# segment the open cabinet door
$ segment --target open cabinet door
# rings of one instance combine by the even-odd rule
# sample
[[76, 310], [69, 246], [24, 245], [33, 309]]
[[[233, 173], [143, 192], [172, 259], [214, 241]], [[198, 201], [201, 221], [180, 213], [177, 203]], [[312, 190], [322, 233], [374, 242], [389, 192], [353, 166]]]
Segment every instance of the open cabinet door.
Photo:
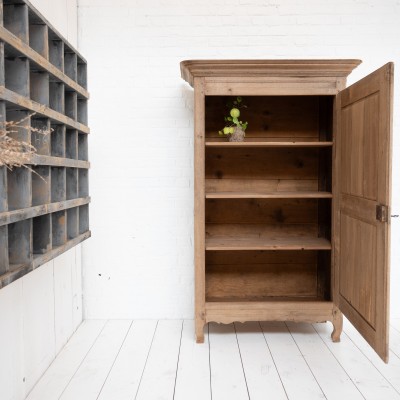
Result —
[[339, 93], [337, 101], [338, 119], [335, 159], [336, 179], [335, 197], [337, 202], [335, 209], [335, 279], [334, 302], [385, 362], [388, 362], [389, 269], [390, 233], [389, 229], [390, 215], [392, 94], [393, 86], [393, 63], [389, 63], [378, 70]]

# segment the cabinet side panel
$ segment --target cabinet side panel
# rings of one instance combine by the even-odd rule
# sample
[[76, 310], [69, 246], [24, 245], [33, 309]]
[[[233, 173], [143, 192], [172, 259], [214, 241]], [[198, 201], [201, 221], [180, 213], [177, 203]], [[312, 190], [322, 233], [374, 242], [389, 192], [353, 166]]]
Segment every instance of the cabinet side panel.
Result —
[[[339, 270], [338, 259], [340, 242], [339, 238], [340, 228], [340, 177], [341, 173], [340, 164], [340, 159], [341, 137], [339, 126], [340, 126], [340, 108], [341, 110], [340, 96], [336, 94], [333, 104], [333, 125], [332, 134], [333, 138], [332, 175], [332, 191], [333, 195], [332, 202], [332, 239], [331, 266], [331, 285], [332, 301], [337, 307], [339, 303]], [[341, 80], [338, 84], [338, 91], [343, 90], [346, 86], [346, 80]]]
[[203, 329], [205, 318], [205, 177], [205, 107], [204, 84], [204, 78], [196, 78], [194, 82], [194, 184], [194, 250], [195, 272], [195, 308], [196, 338], [200, 343], [204, 337]]

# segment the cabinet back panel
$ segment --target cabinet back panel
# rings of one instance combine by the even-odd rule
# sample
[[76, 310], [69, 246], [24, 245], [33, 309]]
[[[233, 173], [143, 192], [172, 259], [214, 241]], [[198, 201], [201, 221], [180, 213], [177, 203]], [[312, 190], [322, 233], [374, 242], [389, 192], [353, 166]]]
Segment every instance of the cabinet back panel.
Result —
[[215, 265], [207, 266], [206, 271], [206, 298], [234, 298], [246, 300], [257, 299], [265, 297], [317, 297], [317, 268], [316, 264], [257, 264], [228, 265]]
[[206, 263], [208, 266], [225, 264], [233, 265], [237, 264], [242, 265], [247, 263], [252, 264], [286, 264], [284, 265], [293, 264], [317, 264], [317, 252], [304, 250], [298, 251], [282, 251], [272, 250], [264, 251], [227, 251], [223, 252], [219, 251], [206, 251]]
[[206, 301], [226, 301], [233, 300], [237, 301], [276, 300], [293, 300], [297, 298], [306, 299], [319, 299], [330, 300], [330, 251], [236, 251], [206, 251]]
[[206, 211], [205, 215], [206, 223], [213, 223], [222, 224], [226, 223], [235, 224], [315, 224], [318, 222], [318, 199], [221, 199], [215, 200], [209, 198], [206, 202]]
[[263, 193], [274, 192], [313, 191], [318, 191], [318, 179], [303, 179], [299, 180], [283, 179], [221, 179], [215, 178], [217, 179], [205, 179], [205, 189], [207, 193], [220, 192], [259, 192]]
[[318, 149], [311, 148], [229, 148], [210, 148], [206, 150], [205, 163], [205, 179], [251, 179], [274, 180], [278, 179], [297, 180], [305, 179], [308, 180], [318, 180]]
[[[246, 133], [246, 140], [264, 140], [268, 141], [281, 140], [290, 140], [319, 141], [319, 111], [320, 105], [318, 96], [246, 96], [242, 99], [247, 108], [240, 109], [241, 113], [240, 120], [245, 121], [249, 123]], [[224, 117], [229, 115], [229, 109], [226, 104], [236, 99], [236, 97], [218, 96], [206, 96], [206, 137], [224, 141], [227, 137], [220, 137], [217, 132], [225, 126]]]
[[206, 237], [211, 237], [215, 238], [220, 237], [228, 240], [233, 239], [237, 240], [268, 239], [274, 239], [274, 240], [291, 237], [318, 237], [318, 227], [317, 223], [305, 224], [234, 224], [220, 224], [208, 223], [206, 226]]

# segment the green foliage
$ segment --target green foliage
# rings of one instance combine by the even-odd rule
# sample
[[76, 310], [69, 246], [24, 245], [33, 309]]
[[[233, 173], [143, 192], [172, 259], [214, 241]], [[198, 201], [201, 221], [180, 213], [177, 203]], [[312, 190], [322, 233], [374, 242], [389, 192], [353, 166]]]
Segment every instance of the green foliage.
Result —
[[244, 132], [248, 126], [248, 122], [243, 122], [239, 120], [241, 114], [240, 109], [248, 107], [244, 103], [243, 105], [243, 100], [241, 96], [238, 96], [233, 102], [225, 104], [229, 110], [229, 115], [223, 118], [226, 123], [224, 128], [218, 132], [220, 136], [221, 135], [228, 135], [233, 133], [235, 126], [241, 128]]

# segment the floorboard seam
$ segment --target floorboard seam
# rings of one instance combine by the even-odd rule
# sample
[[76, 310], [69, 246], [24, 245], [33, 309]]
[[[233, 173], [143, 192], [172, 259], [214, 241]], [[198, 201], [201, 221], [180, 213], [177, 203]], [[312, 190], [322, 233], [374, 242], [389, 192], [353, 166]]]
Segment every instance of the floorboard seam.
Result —
[[74, 373], [71, 377], [66, 385], [58, 398], [58, 399], [62, 399], [61, 398], [69, 385], [79, 369], [87, 357], [89, 353], [93, 347], [96, 343], [98, 339], [107, 325], [109, 321], [108, 319], [106, 322], [93, 342], [93, 343], [88, 350], [82, 360], [79, 364]]
[[140, 379], [137, 390], [136, 391], [135, 397], [134, 399], [136, 400], [140, 387], [144, 373], [152, 347], [154, 339], [157, 329], [159, 321], [158, 319], [154, 330], [153, 335], [149, 349], [144, 366], [143, 367], [142, 373]]
[[353, 384], [359, 392], [364, 399], [366, 399], [365, 397], [357, 385], [337, 358], [326, 343], [325, 342], [320, 335], [316, 330], [313, 324], [311, 324], [312, 327], [317, 334], [318, 336], [324, 344], [325, 346], [332, 355], [343, 370]]
[[250, 395], [247, 381], [246, 374], [243, 363], [243, 361], [242, 357], [237, 333], [235, 323], [233, 323], [233, 325], [235, 333], [236, 340], [238, 348], [240, 358], [243, 372], [246, 386], [246, 388], [249, 400], [250, 400]]
[[306, 364], [314, 379], [321, 391], [325, 399], [327, 399], [327, 397], [321, 386], [313, 372], [307, 360], [296, 341], [293, 336], [289, 328], [286, 323], [285, 321], [284, 323], [285, 325], [287, 330], [291, 336], [294, 342], [300, 353]]
[[207, 326], [207, 330], [208, 348], [209, 352], [208, 356], [209, 362], [209, 374], [210, 392], [211, 400], [213, 400], [212, 389], [212, 381], [211, 364], [211, 356], [210, 341], [209, 328], [210, 324], [208, 322]]
[[175, 399], [176, 384], [177, 380], [179, 366], [180, 354], [181, 350], [182, 338], [183, 332], [184, 320], [182, 320], [181, 331], [180, 341], [179, 346], [177, 362], [175, 377], [174, 388], [173, 395], [173, 399]]
[[130, 325], [124, 338], [118, 351], [110, 368], [104, 381], [96, 398], [96, 400], [98, 399], [106, 383], [113, 368], [118, 357], [125, 342], [133, 324], [133, 320], [132, 320]]
[[263, 336], [272, 360], [276, 370], [281, 383], [283, 389], [285, 393], [287, 399], [289, 400], [289, 396], [288, 395], [285, 387], [278, 369], [274, 358], [269, 346], [268, 342], [261, 325], [260, 321], [258, 321], [259, 326]]
[[355, 346], [360, 352], [372, 365], [379, 373], [388, 383], [400, 396], [400, 393], [396, 388], [386, 377], [375, 365], [372, 361], [357, 345], [352, 339], [349, 335], [348, 336], [344, 330], [343, 332], [348, 338]]

